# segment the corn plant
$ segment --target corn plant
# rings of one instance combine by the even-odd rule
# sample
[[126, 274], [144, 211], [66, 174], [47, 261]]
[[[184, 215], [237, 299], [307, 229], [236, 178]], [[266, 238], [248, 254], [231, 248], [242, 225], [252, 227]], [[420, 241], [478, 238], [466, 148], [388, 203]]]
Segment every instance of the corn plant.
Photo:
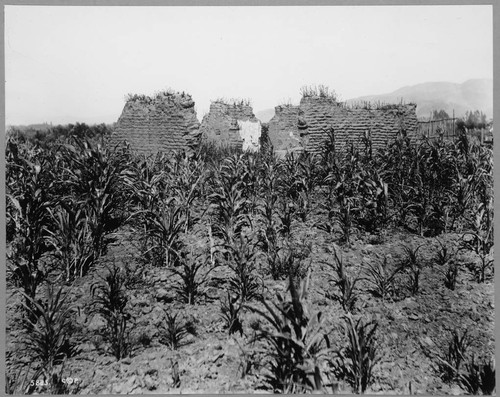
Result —
[[445, 287], [451, 290], [455, 289], [458, 276], [459, 269], [459, 265], [454, 259], [456, 252], [452, 250], [439, 240], [437, 240], [440, 247], [436, 254], [434, 261], [438, 266], [438, 271], [444, 275], [444, 283]]
[[265, 375], [267, 386], [272, 392], [285, 393], [303, 393], [309, 391], [320, 391], [323, 387], [323, 380], [321, 368], [321, 361], [330, 345], [328, 338], [322, 331], [323, 319], [321, 313], [310, 315], [305, 301], [310, 278], [310, 271], [303, 281], [299, 290], [296, 289], [290, 275], [290, 300], [278, 293], [276, 303], [269, 304], [266, 300], [261, 300], [266, 310], [264, 311], [250, 306], [252, 311], [260, 315], [268, 323], [268, 327], [259, 328], [256, 338], [265, 342], [268, 359], [266, 366], [268, 371]]
[[265, 256], [267, 261], [268, 267], [269, 272], [273, 280], [277, 280], [284, 279], [287, 274], [287, 268], [289, 260], [289, 255], [287, 255], [284, 247], [280, 247], [275, 243], [273, 243], [277, 245], [271, 246], [269, 243], [267, 246], [267, 252], [265, 252]]
[[489, 208], [484, 208], [483, 204], [479, 204], [476, 215], [474, 231], [467, 232], [462, 235], [461, 244], [461, 249], [469, 250], [475, 253], [479, 258], [479, 263], [475, 265], [473, 268], [477, 282], [485, 282], [487, 278], [487, 270], [491, 268], [493, 272], [493, 267], [494, 259], [492, 254], [494, 243], [492, 215], [488, 215], [492, 210], [490, 205]]
[[258, 206], [259, 206], [260, 168], [256, 154], [250, 153], [245, 153], [243, 160], [243, 170], [241, 178], [242, 186], [242, 190], [243, 195], [248, 201], [248, 212], [252, 214], [256, 213]]
[[[37, 164], [23, 158], [16, 158], [8, 167], [7, 184], [6, 188], [8, 201], [11, 209], [6, 216], [14, 225], [14, 236], [8, 256], [9, 272], [10, 277], [16, 286], [22, 288], [26, 297], [25, 306], [29, 308], [35, 299], [37, 288], [46, 278], [51, 269], [44, 265], [47, 254], [52, 248], [48, 241], [49, 234], [52, 224], [49, 209], [53, 204], [53, 198], [49, 195], [54, 183], [47, 180], [52, 177], [50, 165], [47, 161]], [[27, 309], [28, 320], [33, 320], [31, 311]]]
[[240, 236], [224, 247], [228, 257], [227, 264], [231, 271], [231, 274], [228, 278], [228, 287], [229, 291], [240, 298], [243, 303], [259, 297], [261, 284], [256, 272], [256, 259], [257, 253], [255, 249], [255, 243], [251, 241], [249, 237]]
[[398, 134], [395, 140], [377, 152], [375, 158], [376, 167], [386, 176], [388, 187], [388, 194], [391, 196], [397, 222], [401, 225], [406, 225], [407, 219], [410, 214], [412, 206], [412, 189], [411, 185], [414, 180], [412, 176], [414, 151], [416, 150], [408, 138]]
[[158, 164], [162, 160], [158, 156], [154, 158], [150, 157], [138, 158], [130, 166], [132, 176], [125, 179], [125, 183], [130, 192], [130, 204], [134, 210], [128, 221], [139, 234], [141, 258], [144, 263], [161, 263], [164, 259], [164, 254], [158, 246], [157, 242], [154, 236], [151, 232], [151, 224], [146, 215], [149, 211], [158, 214], [166, 198], [166, 193], [171, 189], [166, 176], [168, 171]]
[[324, 293], [326, 297], [340, 303], [345, 312], [352, 312], [355, 310], [355, 306], [359, 296], [356, 287], [359, 278], [349, 276], [346, 271], [345, 265], [342, 257], [334, 247], [333, 252], [333, 261], [322, 262], [327, 265], [329, 271], [337, 275], [334, 279], [330, 278], [329, 282], [335, 286], [337, 290], [332, 293], [328, 292]]
[[360, 213], [358, 219], [358, 223], [363, 226], [366, 231], [373, 233], [377, 231], [386, 224], [388, 217], [388, 185], [377, 171], [368, 172], [364, 170], [359, 173], [359, 190], [361, 203], [360, 208]]
[[323, 191], [323, 195], [322, 199], [319, 204], [319, 206], [326, 218], [324, 217], [315, 225], [318, 229], [322, 230], [329, 234], [333, 234], [338, 223], [335, 216], [336, 216], [337, 212], [335, 209], [336, 204], [335, 197], [333, 192], [333, 188], [329, 187]]
[[457, 282], [459, 272], [459, 268], [460, 268], [458, 263], [452, 260], [448, 262], [446, 269], [444, 272], [444, 283], [445, 287], [451, 290], [455, 290]]
[[360, 318], [355, 324], [350, 314], [344, 317], [345, 323], [345, 330], [348, 337], [349, 343], [347, 347], [336, 352], [335, 358], [329, 362], [337, 379], [345, 380], [353, 387], [355, 394], [364, 393], [373, 381], [373, 369], [376, 364], [381, 358], [377, 353], [377, 342], [375, 336], [378, 325], [377, 321], [371, 321], [365, 324]]
[[434, 260], [438, 266], [438, 267], [442, 268], [446, 266], [449, 262], [455, 256], [455, 252], [445, 245], [441, 240], [437, 239], [438, 245], [439, 245], [439, 249], [436, 253], [436, 255]]
[[333, 127], [329, 127], [325, 132], [326, 134], [326, 139], [324, 143], [323, 150], [321, 154], [321, 161], [323, 181], [330, 174], [335, 174], [339, 167], [338, 160], [338, 154], [336, 150], [336, 142], [335, 131]]
[[203, 293], [203, 288], [207, 282], [211, 272], [215, 269], [216, 265], [213, 264], [208, 256], [203, 253], [195, 255], [191, 248], [190, 256], [184, 250], [180, 254], [179, 262], [178, 266], [170, 268], [170, 271], [177, 277], [172, 286], [176, 292], [181, 301], [190, 305], [195, 304]]
[[445, 382], [449, 383], [458, 380], [462, 365], [466, 359], [466, 353], [471, 344], [471, 339], [465, 331], [461, 336], [459, 330], [454, 330], [451, 339], [447, 345], [439, 355], [436, 355], [437, 364], [440, 377]]
[[252, 374], [254, 370], [257, 372], [260, 366], [260, 361], [258, 353], [255, 348], [255, 341], [250, 342], [250, 348], [245, 350], [245, 347], [241, 346], [239, 342], [235, 338], [235, 341], [239, 348], [240, 352], [240, 362], [238, 367], [238, 371], [241, 371], [241, 379], [244, 379], [247, 375]]
[[303, 153], [298, 160], [298, 167], [296, 175], [294, 179], [294, 188], [297, 192], [296, 199], [298, 211], [298, 214], [302, 222], [305, 222], [313, 209], [313, 195], [317, 185], [318, 185], [319, 175], [320, 172], [318, 159], [314, 156], [308, 153]]
[[130, 352], [129, 331], [127, 327], [131, 318], [130, 314], [127, 307], [128, 298], [126, 295], [125, 286], [127, 283], [124, 273], [119, 266], [114, 264], [111, 266], [107, 266], [107, 272], [103, 275], [98, 275], [98, 281], [92, 284], [91, 289], [91, 295], [93, 298], [93, 307], [91, 312], [102, 316], [106, 322], [106, 333], [104, 334], [106, 341], [110, 343], [113, 354], [118, 360], [127, 356]]
[[292, 202], [288, 202], [283, 196], [279, 202], [279, 217], [281, 225], [280, 224], [279, 231], [280, 235], [286, 238], [290, 238], [292, 231], [292, 227], [293, 217], [296, 212], [296, 210]]
[[88, 225], [91, 231], [94, 252], [96, 259], [104, 253], [108, 244], [106, 236], [122, 225], [127, 217], [127, 211], [125, 204], [127, 195], [127, 179], [133, 176], [132, 172], [125, 167], [130, 159], [126, 151], [112, 151], [90, 141], [74, 138], [74, 144], [65, 144], [62, 148], [63, 159], [66, 165], [63, 183], [68, 192], [81, 202], [85, 209]]
[[418, 250], [423, 246], [421, 245], [416, 248], [413, 248], [409, 246], [403, 245], [403, 250], [405, 255], [401, 261], [399, 266], [402, 272], [406, 272], [409, 278], [409, 282], [408, 284], [411, 294], [414, 295], [418, 293], [420, 288], [420, 279], [421, 273], [425, 265], [423, 261], [418, 257]]
[[173, 193], [183, 211], [185, 220], [185, 226], [184, 231], [185, 233], [193, 227], [193, 225], [200, 219], [193, 213], [192, 209], [194, 202], [200, 197], [201, 191], [201, 185], [205, 178], [205, 173], [202, 168], [202, 163], [185, 157], [176, 164], [171, 177], [175, 178], [172, 182]]
[[37, 382], [50, 387], [48, 391], [52, 392], [62, 387], [61, 372], [56, 370], [56, 366], [63, 366], [65, 360], [76, 355], [79, 351], [71, 342], [72, 325], [71, 320], [71, 308], [67, 300], [67, 293], [63, 293], [63, 288], [55, 288], [47, 284], [45, 298], [36, 300], [21, 292], [31, 305], [25, 307], [32, 312], [33, 316], [26, 320], [30, 323], [25, 338], [26, 348], [33, 360], [40, 364], [31, 381], [31, 386], [36, 386], [38, 377], [42, 376], [46, 382]]
[[337, 222], [340, 226], [341, 232], [340, 242], [350, 244], [350, 237], [352, 233], [353, 227], [353, 211], [352, 213], [353, 206], [352, 199], [345, 198], [340, 201], [339, 205], [340, 207], [337, 213]]
[[215, 220], [214, 225], [214, 234], [222, 239], [227, 243], [240, 235], [243, 228], [252, 225], [248, 216], [248, 201], [243, 195], [242, 186], [242, 182], [235, 182], [233, 185], [219, 184], [218, 190], [208, 197], [212, 205]]
[[186, 344], [186, 338], [190, 335], [196, 335], [196, 330], [192, 321], [186, 320], [179, 318], [179, 313], [171, 314], [170, 311], [164, 309], [164, 315], [165, 313], [164, 321], [160, 325], [160, 342], [167, 345], [171, 350], [176, 350]]
[[242, 321], [240, 315], [243, 307], [242, 302], [239, 296], [237, 295], [233, 297], [228, 291], [227, 294], [227, 298], [222, 300], [220, 306], [221, 316], [224, 321], [225, 327], [228, 331], [229, 335], [239, 332], [242, 337], [243, 332]]
[[334, 188], [334, 192], [338, 208], [335, 210], [334, 215], [337, 223], [341, 229], [341, 236], [340, 241], [349, 244], [351, 235], [354, 227], [353, 222], [355, 214], [358, 209], [357, 177], [353, 177], [350, 170], [341, 170], [338, 175], [331, 175], [325, 179], [328, 182], [336, 181]]
[[475, 188], [474, 179], [474, 175], [465, 176], [461, 174], [460, 170], [457, 169], [455, 183], [453, 187], [450, 191], [452, 193], [454, 201], [453, 205], [451, 208], [451, 215], [452, 219], [451, 224], [451, 230], [454, 230], [457, 221], [464, 217], [467, 210], [470, 206], [474, 199], [474, 192]]
[[56, 261], [61, 267], [61, 273], [65, 275], [65, 282], [69, 283], [73, 281], [78, 277], [82, 277], [87, 274], [94, 264], [95, 260], [90, 229], [89, 229], [85, 212], [81, 209], [76, 209], [72, 204], [61, 201], [59, 206], [54, 209], [48, 209], [56, 227], [55, 231], [49, 231], [48, 241], [54, 248], [54, 254]]
[[483, 363], [476, 363], [473, 355], [470, 360], [465, 363], [465, 371], [459, 374], [458, 381], [461, 387], [469, 393], [469, 394], [476, 395], [481, 391], [483, 395], [493, 395], [496, 386], [495, 369], [494, 359]]
[[167, 267], [171, 265], [176, 266], [179, 260], [178, 254], [181, 250], [183, 245], [180, 239], [180, 235], [185, 229], [186, 223], [184, 209], [180, 206], [175, 197], [170, 197], [161, 203], [159, 207], [151, 210], [139, 211], [131, 215], [134, 216], [143, 216], [147, 226], [146, 231], [149, 237], [155, 244], [150, 248], [160, 253], [158, 260], [161, 264]]
[[401, 267], [390, 267], [386, 255], [383, 260], [378, 260], [374, 263], [370, 263], [362, 269], [365, 275], [362, 279], [370, 285], [368, 290], [372, 295], [383, 299], [393, 297], [395, 293], [395, 282], [397, 275], [401, 272]]
[[260, 190], [261, 202], [259, 208], [260, 215], [263, 225], [263, 229], [260, 233], [259, 238], [262, 249], [266, 255], [271, 269], [273, 268], [276, 261], [276, 256], [279, 249], [278, 244], [278, 231], [279, 227], [277, 221], [278, 215], [277, 211], [278, 207], [279, 193], [278, 188], [279, 180], [278, 176], [279, 168], [279, 164], [276, 164], [276, 159], [272, 157], [264, 162], [261, 170], [260, 181]]

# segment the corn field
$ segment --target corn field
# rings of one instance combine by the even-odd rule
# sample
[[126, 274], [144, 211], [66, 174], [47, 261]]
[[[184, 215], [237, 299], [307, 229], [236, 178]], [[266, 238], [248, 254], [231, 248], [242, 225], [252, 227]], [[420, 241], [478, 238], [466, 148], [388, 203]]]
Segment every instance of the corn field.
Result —
[[334, 130], [322, 155], [303, 154], [277, 158], [268, 144], [256, 153], [205, 145], [194, 152], [139, 156], [124, 145], [109, 148], [103, 142], [71, 137], [40, 146], [10, 136], [6, 142], [7, 246], [7, 321], [6, 394], [220, 393], [255, 392], [290, 393], [493, 394], [495, 387], [494, 349], [493, 178], [493, 151], [473, 141], [463, 132], [456, 140], [432, 139], [412, 143], [402, 136], [378, 151], [372, 150], [370, 139], [341, 153], [336, 151]]

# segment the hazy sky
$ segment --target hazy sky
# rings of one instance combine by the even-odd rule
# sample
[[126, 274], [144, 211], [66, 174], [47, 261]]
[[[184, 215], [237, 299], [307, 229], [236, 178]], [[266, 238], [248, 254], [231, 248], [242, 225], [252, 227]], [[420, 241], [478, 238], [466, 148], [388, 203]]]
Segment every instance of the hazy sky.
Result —
[[255, 111], [271, 108], [284, 102], [299, 103], [301, 86], [323, 84], [336, 91], [342, 101], [362, 95], [387, 93], [401, 87], [431, 81], [447, 81], [461, 83], [470, 78], [493, 78], [493, 61], [492, 6], [369, 6], [207, 7], [135, 7], [5, 6], [6, 124], [90, 122], [114, 122], [120, 117], [126, 93], [151, 94], [167, 88], [190, 93], [195, 101], [199, 121], [208, 110], [210, 101], [221, 97], [250, 99]]

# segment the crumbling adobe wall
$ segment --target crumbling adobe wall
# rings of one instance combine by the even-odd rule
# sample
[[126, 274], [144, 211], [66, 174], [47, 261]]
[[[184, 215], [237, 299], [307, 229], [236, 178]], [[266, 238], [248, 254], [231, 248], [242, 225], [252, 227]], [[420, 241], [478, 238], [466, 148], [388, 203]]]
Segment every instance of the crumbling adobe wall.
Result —
[[356, 147], [361, 148], [365, 134], [369, 133], [372, 141], [372, 146], [374, 150], [385, 146], [388, 141], [393, 141], [402, 130], [412, 139], [417, 138], [418, 120], [416, 114], [416, 105], [391, 105], [379, 106], [372, 109], [368, 107], [349, 108], [331, 98], [315, 97], [306, 97], [301, 100], [300, 107], [307, 125], [305, 129], [305, 150], [312, 152], [322, 152], [328, 137], [328, 132], [330, 128], [334, 129], [336, 149], [342, 151], [352, 144]]
[[281, 107], [276, 107], [276, 115], [270, 122], [269, 135], [275, 150], [289, 150], [293, 147], [299, 146], [298, 140], [295, 146], [285, 139], [288, 135], [300, 139], [300, 146], [310, 153], [318, 153], [322, 151], [329, 139], [329, 132], [332, 127], [334, 131], [336, 150], [343, 151], [352, 144], [359, 149], [364, 148], [363, 140], [367, 133], [371, 135], [373, 150], [383, 147], [389, 142], [394, 140], [402, 130], [413, 140], [417, 137], [418, 122], [416, 114], [416, 105], [388, 105], [371, 108], [367, 107], [350, 108], [330, 97], [309, 96], [303, 97], [298, 107], [289, 107], [286, 111]]
[[298, 124], [300, 110], [299, 106], [287, 105], [275, 107], [275, 114], [269, 122], [268, 136], [275, 150], [286, 151], [292, 151], [303, 148], [304, 144], [301, 138], [301, 131]]
[[255, 116], [251, 106], [242, 102], [228, 103], [221, 101], [215, 101], [211, 103], [209, 113], [204, 116], [200, 126], [201, 139], [206, 142], [214, 142], [221, 145], [233, 147], [239, 147], [245, 150], [258, 150], [261, 131], [261, 123]]
[[130, 144], [131, 149], [139, 153], [152, 154], [162, 151], [162, 152], [194, 149], [198, 146], [200, 138], [199, 124], [194, 107], [194, 102], [189, 94], [182, 93], [162, 92], [153, 97], [135, 95], [130, 97], [127, 101], [110, 140], [110, 144], [117, 144], [126, 141]]

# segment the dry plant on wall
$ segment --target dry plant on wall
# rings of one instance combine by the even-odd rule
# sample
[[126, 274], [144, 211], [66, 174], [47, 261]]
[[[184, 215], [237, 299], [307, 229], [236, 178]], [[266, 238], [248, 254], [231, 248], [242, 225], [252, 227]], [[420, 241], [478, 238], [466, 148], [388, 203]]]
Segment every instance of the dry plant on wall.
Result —
[[328, 86], [320, 84], [322, 85], [317, 85], [303, 86], [300, 91], [301, 96], [305, 98], [308, 97], [317, 97], [333, 99], [335, 102], [337, 99], [337, 95], [335, 91], [331, 89]]

